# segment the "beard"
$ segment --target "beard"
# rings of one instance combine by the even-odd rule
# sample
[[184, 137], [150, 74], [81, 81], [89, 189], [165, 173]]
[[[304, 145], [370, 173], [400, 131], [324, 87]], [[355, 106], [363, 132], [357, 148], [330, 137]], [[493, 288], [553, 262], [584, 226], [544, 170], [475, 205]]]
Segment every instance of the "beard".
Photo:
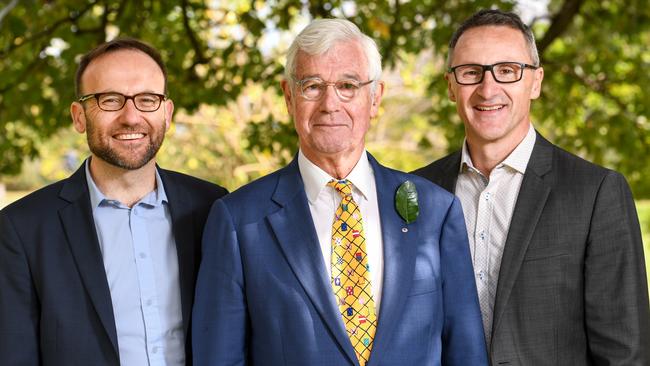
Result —
[[[146, 145], [143, 152], [138, 152], [143, 147], [137, 146], [124, 150], [111, 148], [110, 143], [111, 136], [104, 131], [97, 129], [94, 121], [86, 114], [87, 126], [87, 142], [90, 150], [95, 156], [112, 165], [127, 170], [136, 170], [141, 168], [153, 159], [159, 150], [164, 140], [164, 127], [161, 129], [148, 129]], [[136, 132], [134, 128], [121, 130], [122, 133]]]

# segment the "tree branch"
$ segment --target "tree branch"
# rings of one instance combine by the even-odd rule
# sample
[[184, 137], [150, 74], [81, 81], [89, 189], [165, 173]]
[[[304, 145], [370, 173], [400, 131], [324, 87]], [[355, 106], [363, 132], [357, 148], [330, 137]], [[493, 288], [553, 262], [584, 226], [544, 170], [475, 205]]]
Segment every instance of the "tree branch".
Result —
[[543, 55], [545, 51], [552, 42], [563, 34], [570, 25], [574, 17], [579, 14], [580, 8], [584, 1], [585, 0], [565, 0], [561, 8], [552, 18], [550, 27], [543, 37], [537, 44], [539, 54]]
[[202, 46], [193, 31], [189, 22], [188, 9], [189, 5], [187, 0], [183, 0], [182, 3], [183, 24], [185, 32], [189, 39], [193, 49], [195, 53], [194, 60], [192, 67], [190, 67], [190, 70], [193, 70], [196, 65], [208, 63], [206, 62], [210, 61], [204, 55]]
[[7, 57], [10, 53], [14, 51], [20, 47], [30, 43], [44, 37], [50, 36], [52, 34], [62, 25], [68, 23], [73, 23], [77, 21], [81, 16], [95, 5], [94, 1], [88, 4], [85, 8], [83, 8], [76, 13], [70, 12], [69, 15], [56, 21], [49, 26], [47, 26], [41, 31], [36, 33], [29, 37], [25, 37], [24, 41], [18, 44], [12, 43], [6, 48], [0, 51], [0, 59]]
[[9, 4], [0, 10], [0, 25], [1, 27], [2, 23], [3, 20], [10, 11], [18, 4], [18, 0], [12, 0]]

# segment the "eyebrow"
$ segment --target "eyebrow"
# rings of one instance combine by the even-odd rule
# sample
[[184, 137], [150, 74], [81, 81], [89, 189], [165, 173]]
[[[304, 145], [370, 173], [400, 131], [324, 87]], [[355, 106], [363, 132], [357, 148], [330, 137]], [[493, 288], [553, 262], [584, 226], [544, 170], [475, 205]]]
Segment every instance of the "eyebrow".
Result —
[[[348, 79], [361, 80], [360, 76], [356, 73], [344, 73], [341, 78], [337, 78], [336, 80], [343, 80]], [[318, 73], [316, 74], [311, 74], [305, 75], [301, 77], [297, 77], [297, 74], [296, 76], [298, 80], [302, 80], [314, 78], [318, 78], [322, 80], [326, 80], [321, 76], [322, 75]]]

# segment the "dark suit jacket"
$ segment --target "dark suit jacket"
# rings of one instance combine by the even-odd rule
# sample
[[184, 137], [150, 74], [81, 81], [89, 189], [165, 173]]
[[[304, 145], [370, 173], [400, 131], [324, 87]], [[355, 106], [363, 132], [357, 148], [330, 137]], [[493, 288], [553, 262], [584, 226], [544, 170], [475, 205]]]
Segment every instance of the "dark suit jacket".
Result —
[[[92, 214], [84, 166], [70, 177], [33, 193], [0, 211], [0, 365], [119, 366], [118, 346], [111, 298]], [[180, 173], [158, 169], [169, 201], [178, 256], [183, 320], [187, 344], [191, 344], [188, 329], [193, 299], [193, 292], [200, 256], [200, 245], [204, 223], [212, 202], [226, 193], [223, 188]]]
[[[624, 178], [616, 172], [594, 165], [554, 146], [538, 134], [518, 197], [506, 242], [498, 281], [493, 318], [492, 343], [489, 353], [492, 365], [564, 365], [568, 366], [591, 365], [650, 365], [650, 320], [643, 250], [638, 219], [630, 190]], [[414, 172], [454, 192], [460, 165], [460, 152], [457, 152]]]
[[[333, 294], [296, 159], [290, 165], [240, 189], [214, 204], [206, 225], [193, 318], [193, 348], [195, 365], [208, 366], [239, 365], [284, 366], [333, 366], [358, 365]], [[383, 240], [384, 262], [383, 290], [377, 329], [368, 366], [487, 365], [485, 346], [464, 221], [458, 200], [449, 193], [419, 177], [384, 168], [369, 156], [375, 176]], [[397, 187], [408, 179], [414, 182], [419, 195], [420, 214], [416, 221], [407, 225], [396, 211], [394, 200]]]

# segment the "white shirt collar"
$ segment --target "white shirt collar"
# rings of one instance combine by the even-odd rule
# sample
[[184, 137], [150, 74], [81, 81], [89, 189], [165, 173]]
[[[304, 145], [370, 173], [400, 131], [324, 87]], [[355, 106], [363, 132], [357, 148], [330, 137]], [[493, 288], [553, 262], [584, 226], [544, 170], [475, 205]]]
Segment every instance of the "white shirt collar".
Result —
[[[321, 192], [330, 180], [337, 179], [332, 177], [327, 173], [304, 156], [301, 150], [298, 155], [298, 164], [300, 173], [304, 183], [305, 192], [310, 203], [314, 203]], [[352, 182], [354, 187], [366, 199], [368, 198], [372, 185], [371, 179], [374, 175], [367, 156], [367, 152], [364, 150], [355, 166], [346, 178]]]
[[[535, 144], [536, 138], [535, 130], [530, 123], [529, 129], [525, 137], [517, 146], [497, 167], [507, 166], [523, 174], [524, 174]], [[475, 169], [470, 156], [466, 139], [465, 139], [462, 147], [460, 167], [459, 172], [462, 173], [464, 166]]]

